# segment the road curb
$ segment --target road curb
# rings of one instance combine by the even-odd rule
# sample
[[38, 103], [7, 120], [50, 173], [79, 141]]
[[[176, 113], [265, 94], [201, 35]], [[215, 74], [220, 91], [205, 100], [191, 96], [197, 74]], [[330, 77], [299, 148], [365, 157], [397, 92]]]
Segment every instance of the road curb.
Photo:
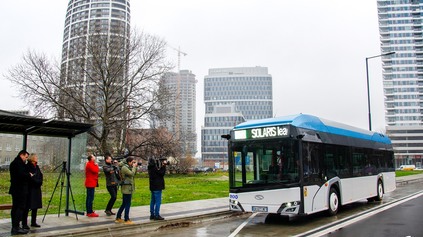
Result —
[[423, 178], [414, 178], [416, 179], [402, 180], [397, 180], [396, 183], [397, 186], [406, 185], [410, 183], [419, 182], [419, 181], [423, 181]]
[[242, 214], [243, 213], [239, 213], [230, 211], [221, 211], [212, 213], [172, 219], [162, 221], [158, 221], [143, 223], [136, 223], [131, 225], [119, 224], [112, 223], [110, 224], [98, 226], [92, 228], [86, 229], [77, 228], [73, 229], [59, 230], [47, 233], [30, 234], [25, 236], [49, 237], [58, 236], [64, 237], [89, 236], [103, 237], [101, 236], [113, 236], [133, 234], [144, 234], [148, 232], [170, 228], [187, 227], [187, 226], [213, 220], [222, 219]]

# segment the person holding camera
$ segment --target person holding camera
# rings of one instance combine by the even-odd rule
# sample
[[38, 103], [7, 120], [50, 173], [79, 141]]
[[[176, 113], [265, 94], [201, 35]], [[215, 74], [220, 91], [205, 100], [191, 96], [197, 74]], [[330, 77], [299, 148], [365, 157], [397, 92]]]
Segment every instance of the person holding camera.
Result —
[[164, 218], [160, 216], [160, 209], [162, 196], [162, 192], [165, 188], [164, 176], [166, 172], [166, 167], [167, 163], [166, 159], [161, 159], [157, 160], [152, 158], [151, 157], [148, 164], [149, 184], [151, 193], [150, 208], [150, 220], [164, 220]]
[[113, 206], [117, 198], [118, 184], [119, 186], [120, 176], [119, 169], [117, 165], [117, 160], [112, 161], [112, 157], [109, 155], [105, 155], [105, 164], [103, 167], [103, 172], [105, 173], [106, 179], [106, 186], [108, 191], [110, 195], [110, 198], [106, 207], [105, 212], [107, 216], [116, 215], [112, 211]]
[[96, 160], [95, 156], [90, 154], [87, 158], [88, 161], [85, 168], [85, 185], [87, 193], [86, 200], [86, 206], [87, 216], [90, 217], [98, 217], [99, 215], [93, 211], [93, 204], [94, 198], [95, 188], [98, 187], [98, 181], [99, 167], [95, 160]]
[[[116, 215], [115, 223], [133, 224], [129, 217], [130, 207], [131, 206], [132, 194], [135, 190], [135, 186], [134, 177], [137, 172], [137, 162], [131, 157], [129, 157], [121, 163], [121, 174], [122, 178], [121, 185], [122, 199], [123, 197], [122, 203]], [[121, 219], [122, 213], [124, 210], [124, 220]]]

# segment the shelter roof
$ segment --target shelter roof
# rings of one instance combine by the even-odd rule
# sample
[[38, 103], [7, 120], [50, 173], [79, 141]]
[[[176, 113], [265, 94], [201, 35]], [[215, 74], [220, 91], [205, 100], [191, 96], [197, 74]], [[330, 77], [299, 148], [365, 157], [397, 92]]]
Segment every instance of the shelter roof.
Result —
[[0, 110], [0, 133], [22, 134], [31, 135], [47, 136], [66, 137], [73, 137], [79, 134], [89, 131], [93, 125], [91, 124], [74, 122], [57, 120], [51, 119], [46, 119], [23, 115], [7, 111]]

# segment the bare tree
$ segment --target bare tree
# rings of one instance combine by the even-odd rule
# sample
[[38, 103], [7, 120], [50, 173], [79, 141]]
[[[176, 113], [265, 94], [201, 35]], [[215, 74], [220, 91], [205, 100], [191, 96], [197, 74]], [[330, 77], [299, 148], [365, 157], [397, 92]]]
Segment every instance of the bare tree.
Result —
[[25, 100], [36, 114], [49, 114], [60, 119], [69, 119], [73, 121], [92, 123], [97, 125], [89, 132], [93, 140], [92, 146], [99, 152], [109, 152], [121, 154], [125, 146], [126, 133], [127, 127], [145, 125], [151, 117], [164, 118], [168, 115], [166, 108], [168, 101], [168, 92], [160, 84], [160, 78], [171, 68], [165, 57], [166, 42], [160, 38], [143, 33], [139, 34], [132, 32], [130, 37], [123, 37], [118, 34], [107, 34], [94, 33], [88, 37], [81, 37], [72, 42], [69, 50], [63, 52], [61, 66], [50, 60], [44, 55], [29, 51], [24, 55], [21, 63], [11, 68], [5, 77], [20, 88], [20, 97]]
[[163, 127], [152, 129], [130, 129], [127, 134], [127, 156], [133, 156], [147, 161], [150, 158], [164, 158], [173, 157], [177, 158], [180, 157], [181, 149], [178, 141], [174, 137], [167, 129]]

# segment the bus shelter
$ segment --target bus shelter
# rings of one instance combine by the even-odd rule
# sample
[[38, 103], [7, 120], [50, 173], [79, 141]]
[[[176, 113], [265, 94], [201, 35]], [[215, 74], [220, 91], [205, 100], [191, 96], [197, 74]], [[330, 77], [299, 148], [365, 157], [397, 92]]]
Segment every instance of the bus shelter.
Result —
[[91, 124], [74, 122], [40, 118], [15, 113], [2, 110], [0, 110], [0, 133], [23, 135], [22, 149], [27, 150], [28, 136], [32, 135], [37, 136], [68, 138], [68, 153], [66, 159], [68, 161], [63, 163], [63, 168], [66, 169], [67, 181], [68, 185], [66, 185], [66, 216], [70, 212], [69, 207], [69, 195], [70, 179], [69, 181], [71, 158], [72, 138], [78, 135], [89, 131], [94, 126]]

